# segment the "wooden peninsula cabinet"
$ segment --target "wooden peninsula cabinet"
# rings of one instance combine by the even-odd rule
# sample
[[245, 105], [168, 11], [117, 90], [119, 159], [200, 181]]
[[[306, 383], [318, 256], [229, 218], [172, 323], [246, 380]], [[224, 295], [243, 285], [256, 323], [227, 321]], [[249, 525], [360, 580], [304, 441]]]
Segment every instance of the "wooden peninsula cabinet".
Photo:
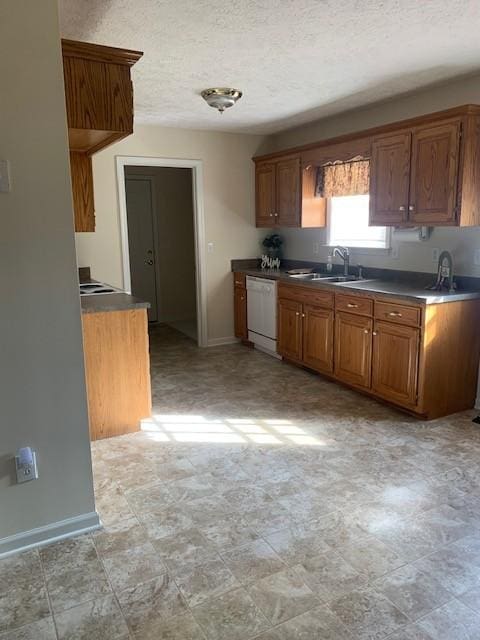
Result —
[[82, 318], [89, 419], [91, 440], [116, 436], [139, 430], [141, 420], [151, 416], [151, 398], [147, 317], [147, 308], [127, 308], [107, 311], [95, 310], [83, 311]]
[[432, 304], [403, 300], [401, 296], [391, 296], [323, 289], [280, 282], [278, 288], [278, 353], [288, 360], [327, 375], [358, 390], [393, 404], [421, 417], [431, 419], [474, 407], [475, 402], [480, 346], [480, 299], [470, 299]]

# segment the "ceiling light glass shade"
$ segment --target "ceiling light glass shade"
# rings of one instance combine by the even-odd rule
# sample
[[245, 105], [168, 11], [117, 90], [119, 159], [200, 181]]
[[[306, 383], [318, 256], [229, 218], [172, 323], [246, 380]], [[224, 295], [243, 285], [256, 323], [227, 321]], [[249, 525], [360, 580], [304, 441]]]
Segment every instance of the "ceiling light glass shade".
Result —
[[210, 88], [201, 92], [202, 96], [208, 104], [210, 106], [217, 109], [221, 114], [227, 108], [232, 107], [238, 99], [242, 97], [242, 92], [238, 90], [230, 88]]

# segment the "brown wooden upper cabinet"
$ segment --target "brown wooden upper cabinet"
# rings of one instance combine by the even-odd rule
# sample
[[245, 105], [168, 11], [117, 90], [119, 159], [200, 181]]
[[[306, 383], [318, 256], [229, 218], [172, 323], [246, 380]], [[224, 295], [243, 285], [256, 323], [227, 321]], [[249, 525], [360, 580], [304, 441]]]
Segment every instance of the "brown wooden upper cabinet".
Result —
[[130, 74], [131, 67], [144, 54], [140, 52], [62, 39], [63, 66], [70, 153], [70, 163], [76, 231], [95, 231], [93, 183], [91, 158], [92, 154], [133, 133], [133, 89]]
[[446, 225], [479, 224], [480, 219], [472, 223], [471, 201], [463, 201], [459, 183], [462, 178], [461, 147], [462, 119], [458, 119], [416, 127], [411, 130], [398, 133], [375, 137], [372, 144], [370, 187], [370, 225], [414, 225], [439, 226]]
[[338, 137], [254, 158], [256, 165], [256, 222], [259, 227], [291, 226], [302, 227], [325, 227], [327, 199], [316, 196], [316, 177], [318, 167], [333, 162], [345, 162], [358, 157], [370, 159], [370, 225], [386, 226], [480, 226], [480, 105], [464, 105], [441, 112], [433, 113]]
[[302, 168], [300, 156], [279, 158], [271, 162], [260, 162], [256, 164], [256, 226], [269, 228], [276, 227], [320, 227], [325, 226], [325, 202], [323, 198], [315, 198], [315, 172], [312, 165]]

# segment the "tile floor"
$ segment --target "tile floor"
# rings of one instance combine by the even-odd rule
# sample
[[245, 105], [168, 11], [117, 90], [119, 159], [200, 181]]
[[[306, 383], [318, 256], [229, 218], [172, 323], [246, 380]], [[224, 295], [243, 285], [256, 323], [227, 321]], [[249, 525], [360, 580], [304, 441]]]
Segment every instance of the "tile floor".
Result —
[[480, 428], [472, 424], [473, 411], [425, 424], [313, 375], [237, 345], [199, 351], [191, 340], [170, 329], [161, 327], [152, 333], [152, 375], [155, 411], [140, 433], [94, 443], [93, 454], [97, 505], [105, 527], [97, 532], [4, 559], [0, 563], [0, 640], [383, 640], [480, 640]]

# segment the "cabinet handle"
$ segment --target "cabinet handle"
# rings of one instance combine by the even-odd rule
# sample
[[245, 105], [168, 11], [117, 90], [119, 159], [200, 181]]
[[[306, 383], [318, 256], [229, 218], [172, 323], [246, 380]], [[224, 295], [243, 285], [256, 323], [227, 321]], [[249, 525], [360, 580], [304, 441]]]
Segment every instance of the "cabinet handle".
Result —
[[369, 330], [368, 329], [364, 329], [364, 333], [367, 334], [369, 333]]
[[298, 312], [296, 312], [296, 316], [299, 316], [301, 314]]
[[305, 318], [305, 313], [302, 313], [302, 318]]
[[410, 204], [408, 208], [410, 212], [411, 211], [414, 211], [415, 207], [413, 204]]
[[406, 210], [406, 207], [402, 205], [400, 206], [399, 207], [399, 211], [403, 212], [404, 211]]
[[274, 217], [272, 216], [275, 214], [271, 213], [269, 215], [270, 217]]
[[358, 308], [359, 305], [357, 304], [352, 303], [348, 303], [347, 306], [349, 308]]
[[277, 217], [278, 217], [278, 213], [274, 213], [274, 216]]
[[373, 331], [372, 334], [373, 336], [377, 336], [377, 331]]
[[389, 312], [387, 315], [391, 317], [402, 317], [402, 313], [398, 312]]

